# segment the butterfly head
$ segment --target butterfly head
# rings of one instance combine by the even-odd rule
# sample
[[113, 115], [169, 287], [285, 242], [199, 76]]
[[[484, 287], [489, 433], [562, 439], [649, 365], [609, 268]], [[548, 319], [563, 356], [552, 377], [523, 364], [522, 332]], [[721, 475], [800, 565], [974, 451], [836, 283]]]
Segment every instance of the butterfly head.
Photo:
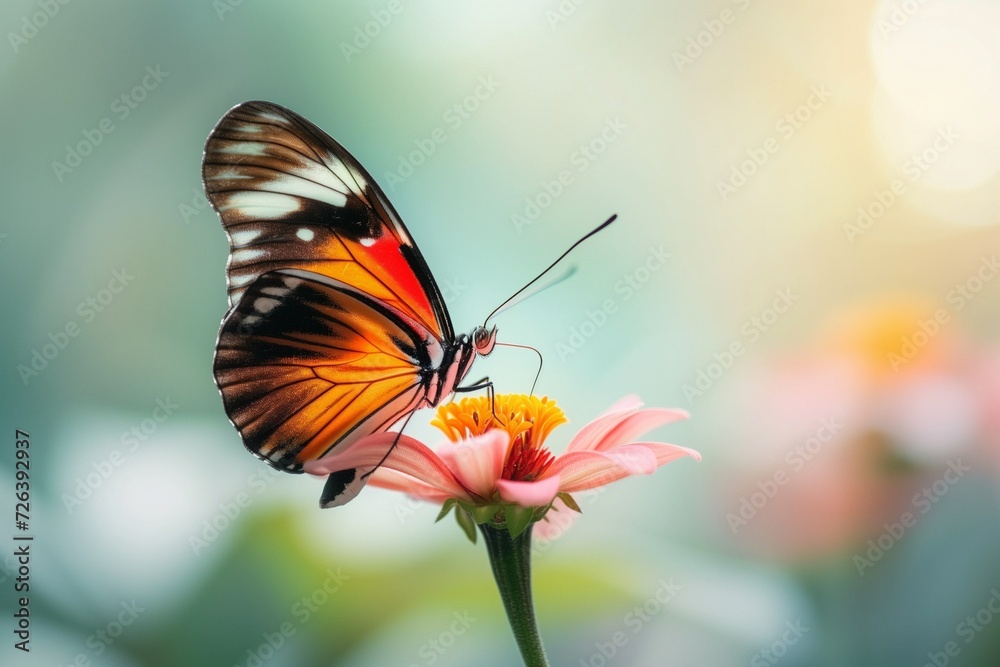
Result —
[[493, 351], [496, 341], [497, 328], [495, 325], [490, 329], [480, 326], [475, 329], [472, 334], [472, 342], [477, 354], [481, 356], [487, 356]]

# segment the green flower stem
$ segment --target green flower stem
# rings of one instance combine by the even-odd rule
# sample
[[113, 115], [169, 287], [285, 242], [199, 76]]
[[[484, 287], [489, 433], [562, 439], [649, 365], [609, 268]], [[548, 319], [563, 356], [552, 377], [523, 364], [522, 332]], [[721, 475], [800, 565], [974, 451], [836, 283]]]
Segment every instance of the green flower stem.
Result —
[[531, 591], [530, 564], [531, 525], [513, 539], [505, 527], [496, 528], [488, 524], [479, 524], [486, 543], [492, 568], [511, 627], [526, 667], [549, 667], [535, 621]]

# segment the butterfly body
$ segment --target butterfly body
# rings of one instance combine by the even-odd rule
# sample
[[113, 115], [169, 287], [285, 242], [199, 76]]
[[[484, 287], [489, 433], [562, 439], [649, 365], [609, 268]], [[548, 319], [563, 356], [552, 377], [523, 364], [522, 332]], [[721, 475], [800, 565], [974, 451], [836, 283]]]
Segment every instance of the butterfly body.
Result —
[[[439, 289], [424, 260], [395, 210], [373, 179], [343, 147], [303, 117], [270, 102], [245, 102], [226, 113], [206, 142], [203, 171], [206, 193], [220, 216], [230, 242], [227, 281], [230, 307], [221, 325], [213, 370], [227, 413], [249, 450], [279, 470], [301, 472], [304, 463], [387, 429], [419, 408], [435, 406], [459, 388], [476, 357], [491, 352], [497, 331], [478, 327], [469, 335], [456, 335]], [[347, 470], [331, 475], [320, 503], [324, 506], [344, 504], [359, 492], [369, 471]]]

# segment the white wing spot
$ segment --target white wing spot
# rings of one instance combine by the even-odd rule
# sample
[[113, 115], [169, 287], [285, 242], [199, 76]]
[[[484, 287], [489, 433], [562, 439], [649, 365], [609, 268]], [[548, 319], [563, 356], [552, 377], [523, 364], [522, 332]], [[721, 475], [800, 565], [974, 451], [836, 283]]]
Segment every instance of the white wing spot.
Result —
[[290, 291], [291, 290], [296, 288], [303, 283], [302, 279], [293, 277], [287, 277], [287, 275], [284, 279], [284, 283]]
[[257, 259], [265, 255], [267, 251], [257, 248], [244, 248], [233, 250], [231, 254], [231, 261], [235, 263], [246, 263]]
[[367, 182], [361, 172], [353, 168], [348, 169], [362, 191], [368, 186]]
[[274, 297], [283, 298], [289, 291], [287, 287], [282, 287], [277, 286], [273, 287], [268, 287], [262, 288], [261, 292], [266, 295]]
[[312, 229], [305, 228], [301, 228], [297, 230], [296, 235], [298, 238], [304, 241], [312, 241], [315, 235]]
[[238, 247], [247, 245], [254, 241], [262, 232], [261, 228], [254, 229], [240, 230], [231, 232], [231, 239], [233, 246]]
[[221, 171], [214, 175], [210, 180], [216, 181], [219, 180], [236, 180], [253, 178], [249, 174], [241, 173], [235, 169], [226, 169], [228, 170]]
[[282, 125], [286, 125], [288, 121], [285, 117], [269, 112], [258, 112], [257, 117], [258, 119], [274, 122]]
[[287, 173], [269, 180], [268, 185], [269, 190], [285, 194], [324, 202], [336, 207], [343, 207], [347, 201], [347, 195], [339, 190], [343, 185], [331, 178], [329, 173], [314, 162], [310, 162]]
[[254, 300], [254, 310], [260, 313], [267, 314], [276, 307], [279, 303], [276, 299], [261, 297]]
[[224, 154], [261, 156], [265, 155], [269, 145], [265, 143], [245, 141], [237, 141], [230, 144], [216, 147], [215, 150], [219, 153]]
[[256, 279], [257, 274], [253, 273], [248, 273], [244, 274], [239, 274], [231, 276], [229, 282], [230, 287], [238, 288], [246, 285]]
[[301, 206], [300, 200], [296, 197], [278, 193], [254, 191], [238, 191], [231, 194], [218, 208], [222, 212], [238, 208], [246, 219], [271, 220], [287, 216], [300, 210]]
[[361, 245], [365, 247], [372, 247], [376, 242], [374, 238], [364, 238], [360, 239]]

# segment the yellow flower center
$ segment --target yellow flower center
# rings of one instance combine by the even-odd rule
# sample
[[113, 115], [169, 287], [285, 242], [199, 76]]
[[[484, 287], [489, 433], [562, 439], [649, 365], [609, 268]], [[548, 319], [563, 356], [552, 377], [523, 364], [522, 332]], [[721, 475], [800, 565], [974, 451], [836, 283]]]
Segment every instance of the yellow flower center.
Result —
[[510, 436], [511, 441], [502, 475], [504, 479], [530, 481], [542, 475], [554, 459], [553, 455], [541, 445], [555, 427], [568, 421], [563, 412], [550, 398], [516, 394], [497, 394], [492, 401], [489, 397], [466, 397], [458, 401], [439, 406], [437, 416], [430, 423], [439, 428], [453, 442], [484, 434], [487, 430], [498, 428], [506, 430]]

